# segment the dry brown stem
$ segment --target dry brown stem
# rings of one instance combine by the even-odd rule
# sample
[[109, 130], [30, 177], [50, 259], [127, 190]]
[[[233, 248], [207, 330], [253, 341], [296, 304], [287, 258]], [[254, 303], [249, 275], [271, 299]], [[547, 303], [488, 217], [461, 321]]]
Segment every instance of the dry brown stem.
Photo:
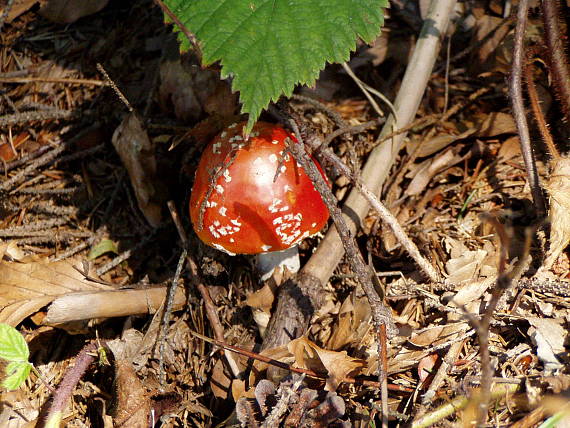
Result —
[[537, 91], [534, 82], [532, 70], [532, 62], [528, 60], [524, 67], [525, 79], [529, 99], [535, 120], [536, 120], [540, 133], [544, 141], [553, 160], [560, 160], [560, 154], [554, 142], [545, 119], [540, 103]]
[[546, 207], [540, 184], [532, 145], [530, 139], [529, 130], [525, 112], [522, 90], [522, 69], [525, 58], [524, 53], [524, 36], [527, 23], [528, 13], [528, 0], [520, 0], [518, 7], [517, 22], [515, 32], [515, 40], [511, 73], [509, 84], [509, 94], [518, 131], [529, 184], [538, 216], [543, 217], [546, 212]]
[[564, 43], [566, 37], [562, 35], [560, 24], [560, 5], [558, 0], [542, 0], [542, 5], [545, 39], [550, 59], [549, 64], [557, 97], [560, 102], [561, 109], [564, 113], [566, 120], [570, 120], [570, 73], [567, 62], [567, 54]]

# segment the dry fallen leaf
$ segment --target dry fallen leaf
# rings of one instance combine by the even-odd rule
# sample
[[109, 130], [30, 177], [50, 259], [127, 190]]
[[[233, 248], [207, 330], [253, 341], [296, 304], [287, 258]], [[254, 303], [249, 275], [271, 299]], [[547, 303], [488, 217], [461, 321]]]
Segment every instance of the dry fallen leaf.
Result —
[[549, 269], [553, 264], [561, 253], [570, 243], [570, 159], [564, 157], [557, 161], [553, 167], [550, 178], [545, 186], [550, 196], [550, 211], [549, 215], [551, 223], [550, 238], [550, 246], [545, 260], [541, 269]]
[[158, 199], [157, 185], [159, 181], [156, 172], [156, 163], [153, 145], [136, 114], [130, 113], [117, 128], [112, 136], [112, 143], [129, 173], [130, 181], [135, 193], [139, 207], [150, 225], [157, 227], [161, 222], [161, 206]]
[[425, 386], [426, 382], [424, 381], [434, 374], [436, 365], [441, 358], [437, 353], [433, 353], [428, 355], [424, 357], [419, 361], [417, 370], [418, 372], [418, 376], [420, 380]]
[[411, 196], [420, 194], [427, 186], [432, 178], [437, 174], [467, 158], [469, 154], [462, 156], [459, 153], [463, 147], [461, 145], [457, 145], [432, 158], [428, 159], [420, 164], [421, 166], [414, 175], [412, 180], [405, 191], [406, 195]]
[[264, 337], [266, 328], [269, 322], [272, 307], [275, 296], [275, 286], [273, 286], [267, 281], [262, 288], [248, 295], [246, 299], [246, 304], [252, 308], [253, 316], [255, 321], [258, 326], [261, 337]]
[[544, 365], [544, 368], [547, 375], [564, 367], [560, 361], [558, 356], [565, 353], [564, 342], [569, 332], [556, 320], [547, 318], [529, 317], [527, 319], [531, 326], [529, 329], [529, 334], [537, 347], [537, 355]]
[[361, 344], [366, 334], [369, 330], [371, 326], [369, 322], [371, 315], [371, 308], [365, 296], [356, 296], [357, 290], [355, 289], [343, 302], [338, 314], [338, 320], [330, 338], [327, 342], [327, 347], [333, 350], [338, 350], [349, 344]]
[[129, 361], [123, 360], [115, 360], [115, 372], [116, 398], [117, 405], [114, 416], [114, 427], [144, 428], [149, 426], [150, 413], [151, 409], [151, 401], [141, 381], [137, 376], [134, 369]]
[[160, 71], [160, 84], [158, 92], [158, 99], [162, 109], [167, 112], [173, 109], [176, 117], [184, 122], [190, 122], [195, 121], [202, 115], [202, 107], [194, 90], [194, 83], [191, 73], [184, 68], [179, 59], [166, 61], [161, 64]]
[[454, 341], [455, 340], [466, 332], [469, 326], [464, 322], [458, 322], [445, 325], [436, 326], [432, 328], [427, 328], [417, 333], [415, 331], [409, 340], [410, 343], [418, 347], [431, 347]]
[[[0, 322], [6, 323], [15, 326], [26, 318], [51, 302], [57, 297], [71, 293], [83, 291], [111, 290], [112, 287], [100, 284], [87, 280], [81, 272], [81, 263], [77, 261], [73, 262], [66, 261], [50, 263], [43, 259], [36, 259], [30, 258], [18, 262], [0, 261]], [[78, 266], [78, 270], [73, 266]]]
[[326, 372], [328, 375], [326, 382], [325, 390], [330, 391], [334, 391], [343, 380], [352, 372], [363, 369], [366, 365], [365, 361], [348, 356], [346, 351], [338, 352], [326, 350], [319, 347], [303, 336], [288, 343], [288, 350], [295, 356], [295, 365], [301, 368], [310, 369], [317, 372]]

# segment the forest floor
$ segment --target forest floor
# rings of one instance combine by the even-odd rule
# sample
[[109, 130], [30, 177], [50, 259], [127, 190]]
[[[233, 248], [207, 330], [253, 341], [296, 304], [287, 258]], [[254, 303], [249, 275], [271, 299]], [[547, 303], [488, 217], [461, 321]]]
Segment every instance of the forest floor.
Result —
[[[200, 154], [206, 143], [238, 114], [237, 96], [231, 93], [215, 67], [203, 70], [189, 54], [180, 59], [171, 27], [164, 24], [161, 10], [150, 1], [118, 1], [70, 24], [56, 23], [48, 12], [41, 16], [36, 6], [8, 17], [0, 34], [0, 321], [18, 328], [30, 347], [30, 359], [44, 380], [33, 373], [21, 388], [1, 393], [0, 427], [31, 427], [47, 412], [50, 397], [87, 343], [107, 348], [107, 357], [86, 368], [63, 415], [66, 427], [152, 426], [150, 414], [165, 427], [232, 425], [247, 420], [247, 426], [288, 426], [379, 426], [381, 409], [378, 376], [378, 347], [369, 303], [348, 260], [331, 263], [332, 275], [319, 291], [324, 303], [312, 316], [306, 336], [262, 353], [289, 366], [313, 371], [313, 376], [270, 369], [256, 357], [284, 278], [275, 277], [262, 285], [247, 256], [230, 257], [199, 242], [188, 219], [189, 195]], [[556, 426], [552, 418], [568, 418], [569, 385], [570, 257], [565, 250], [548, 266], [542, 266], [550, 248], [549, 229], [538, 217], [531, 195], [506, 87], [512, 59], [514, 23], [501, 1], [462, 3], [445, 38], [413, 125], [382, 189], [381, 199], [444, 281], [428, 281], [375, 210], [370, 210], [355, 238], [366, 261], [374, 270], [399, 333], [388, 340], [389, 426], [471, 426], [481, 401], [478, 395], [482, 371], [491, 369], [492, 383], [486, 426]], [[329, 147], [356, 172], [379, 143], [380, 115], [341, 65], [328, 65], [314, 88], [299, 88], [290, 104], [315, 134], [325, 136], [337, 129], [332, 110], [350, 127], [377, 120], [378, 124], [332, 140]], [[413, 1], [406, 10], [393, 6], [381, 36], [370, 46], [361, 45], [348, 64], [359, 78], [394, 101], [423, 22]], [[533, 74], [541, 102], [562, 153], [569, 135], [544, 65], [538, 62]], [[176, 275], [183, 247], [166, 202], [172, 200], [189, 241], [190, 260]], [[323, 162], [337, 199], [345, 201], [353, 186], [336, 168]], [[549, 155], [530, 121], [541, 181], [549, 183]], [[498, 277], [508, 284], [484, 332], [480, 327]], [[301, 260], [305, 264], [326, 235], [326, 230], [300, 244]], [[540, 46], [541, 18], [534, 10], [527, 30], [529, 46]], [[175, 277], [180, 279], [169, 320], [164, 318], [163, 300]], [[203, 339], [218, 337], [220, 328], [224, 343], [243, 350], [241, 354], [223, 350]], [[100, 64], [136, 114], [116, 94], [96, 65]], [[211, 326], [212, 311], [217, 314], [219, 325]], [[204, 292], [212, 299], [205, 306]]]

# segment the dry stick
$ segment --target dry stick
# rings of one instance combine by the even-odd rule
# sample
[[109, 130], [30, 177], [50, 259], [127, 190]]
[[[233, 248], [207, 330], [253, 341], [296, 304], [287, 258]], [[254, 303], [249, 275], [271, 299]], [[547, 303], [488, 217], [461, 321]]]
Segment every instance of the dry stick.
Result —
[[92, 79], [68, 78], [63, 78], [43, 77], [0, 77], [0, 83], [24, 83], [39, 82], [52, 83], [75, 84], [81, 85], [102, 86], [107, 86], [107, 83], [103, 81]]
[[361, 133], [369, 129], [374, 129], [379, 125], [385, 122], [384, 117], [379, 119], [370, 121], [357, 125], [347, 125], [343, 122], [340, 128], [327, 135], [323, 141], [320, 147], [328, 147], [333, 140], [341, 135], [348, 134], [352, 135]]
[[534, 82], [532, 72], [532, 63], [528, 60], [524, 67], [525, 79], [529, 99], [535, 120], [536, 120], [540, 133], [547, 147], [552, 159], [556, 161], [560, 160], [561, 156], [554, 142], [543, 114]]
[[101, 266], [96, 270], [96, 273], [99, 277], [117, 266], [131, 257], [133, 253], [142, 248], [150, 242], [152, 242], [157, 234], [162, 231], [164, 225], [158, 227], [154, 229], [131, 248], [123, 252], [116, 257], [105, 264]]
[[[167, 204], [178, 233], [182, 243], [183, 248], [187, 251], [186, 259], [191, 275], [191, 280], [192, 284], [200, 293], [204, 302], [207, 317], [213, 330], [215, 338], [220, 342], [224, 342], [224, 331], [218, 315], [217, 309], [209, 293], [208, 289], [204, 284], [197, 264], [194, 258], [192, 251], [189, 251], [189, 242], [181, 222], [175, 204], [170, 200]], [[226, 359], [234, 376], [237, 378], [241, 372], [232, 354], [224, 353]]]
[[518, 131], [529, 184], [538, 216], [543, 217], [546, 212], [544, 197], [541, 189], [532, 146], [530, 139], [529, 129], [525, 114], [522, 90], [522, 69], [524, 61], [524, 35], [527, 23], [528, 7], [528, 0], [521, 0], [518, 5], [517, 24], [516, 22], [514, 47], [512, 68], [509, 83], [509, 93], [512, 105], [513, 113]]
[[0, 173], [6, 173], [11, 170], [19, 166], [27, 163], [31, 160], [35, 159], [44, 154], [48, 151], [52, 149], [52, 147], [48, 145], [43, 145], [36, 150], [24, 156], [19, 159], [14, 160], [10, 162], [5, 162], [0, 165]]
[[441, 281], [441, 277], [434, 267], [421, 254], [417, 246], [408, 236], [396, 218], [385, 206], [375, 194], [363, 183], [361, 179], [357, 176], [333, 153], [329, 150], [321, 152], [350, 180], [369, 203], [374, 210], [376, 210], [383, 222], [387, 224], [392, 230], [396, 238], [428, 278], [432, 282], [436, 283]]
[[192, 45], [195, 53], [198, 57], [200, 64], [202, 59], [201, 50], [198, 41], [193, 33], [191, 33], [175, 14], [169, 9], [163, 1], [159, 0], [154, 0], [157, 5], [161, 8], [164, 13], [184, 34]]
[[392, 104], [384, 95], [372, 88], [361, 80], [359, 79], [345, 61], [342, 65], [346, 73], [350, 76], [360, 89], [373, 107], [376, 112], [382, 118], [384, 114], [370, 93], [372, 93], [381, 99], [384, 103], [388, 105], [391, 113], [397, 118], [397, 113], [394, 108]]
[[367, 297], [372, 310], [373, 320], [377, 329], [380, 361], [379, 362], [379, 380], [381, 387], [381, 393], [383, 405], [382, 423], [383, 427], [387, 427], [387, 401], [388, 397], [387, 386], [387, 334], [391, 336], [397, 333], [397, 328], [392, 319], [390, 311], [386, 308], [375, 290], [372, 280], [372, 272], [366, 264], [346, 223], [341, 211], [338, 207], [338, 202], [322, 176], [303, 148], [302, 138], [295, 122], [291, 119], [290, 124], [294, 130], [298, 143], [287, 140], [288, 148], [293, 156], [310, 178], [326, 205], [334, 222], [347, 256]]
[[[276, 307], [272, 315], [262, 347], [264, 349], [280, 346], [301, 335], [307, 330], [311, 316], [324, 302], [321, 284], [327, 283], [344, 253], [338, 233], [335, 228], [331, 228], [313, 255], [294, 280], [286, 282], [280, 289]], [[399, 116], [399, 126], [408, 126], [413, 121], [424, 92], [439, 50], [441, 35], [445, 33], [451, 12], [456, 4], [456, 0], [436, 0], [432, 2], [419, 39], [407, 69], [394, 106]], [[383, 143], [372, 151], [362, 173], [362, 180], [374, 193], [378, 194], [403, 143], [406, 134], [402, 133]], [[349, 196], [344, 208], [347, 224], [351, 233], [355, 233], [360, 221], [368, 211], [368, 203], [355, 188]], [[394, 131], [394, 118], [390, 116], [380, 135], [379, 140]]]
[[308, 104], [322, 111], [328, 115], [335, 123], [338, 127], [342, 127], [346, 125], [346, 124], [341, 115], [337, 111], [333, 109], [328, 107], [321, 102], [310, 97], [296, 94], [291, 95], [291, 99], [303, 102]]
[[535, 231], [532, 227], [526, 230], [525, 244], [522, 256], [520, 260], [511, 271], [506, 271], [507, 263], [507, 253], [510, 246], [510, 240], [502, 224], [501, 225], [495, 217], [489, 217], [489, 221], [493, 224], [501, 241], [501, 245], [500, 260], [496, 285], [491, 294], [491, 298], [482, 319], [478, 322], [475, 318], [471, 317], [471, 322], [477, 330], [479, 341], [482, 373], [481, 380], [481, 393], [477, 419], [479, 427], [486, 422], [488, 405], [491, 394], [493, 371], [490, 360], [489, 341], [489, 331], [492, 319], [496, 308], [502, 295], [512, 286], [513, 279], [520, 276], [528, 258], [530, 252], [531, 238]]
[[[398, 115], [398, 126], [402, 127], [406, 126], [412, 122], [417, 111], [439, 50], [441, 36], [445, 33], [451, 12], [456, 2], [455, 0], [439, 0], [432, 2], [417, 44], [407, 69], [399, 92], [394, 104]], [[403, 143], [406, 134], [402, 133], [383, 143], [372, 151], [362, 173], [362, 181], [373, 193], [378, 194]], [[336, 229], [331, 229], [322, 242], [303, 270], [307, 274], [317, 278], [322, 283], [326, 283], [342, 257], [344, 252]], [[351, 214], [347, 221], [351, 233], [355, 233], [361, 219], [368, 213], [369, 204], [356, 188], [350, 193], [343, 211]], [[379, 139], [394, 131], [394, 119], [391, 115], [382, 130]]]
[[[10, 178], [0, 183], [0, 192], [4, 191], [8, 191], [25, 180], [27, 176], [31, 175], [36, 172], [38, 168], [46, 166], [56, 161], [57, 157], [66, 150], [70, 148], [75, 142], [80, 141], [83, 136], [91, 132], [95, 129], [99, 127], [99, 123], [95, 123], [65, 143], [61, 143], [52, 150], [37, 158], [25, 168]], [[71, 156], [79, 156], [86, 153], [93, 153], [93, 152], [101, 149], [104, 145], [100, 145], [84, 151], [70, 155]], [[71, 160], [71, 157], [65, 160]]]
[[58, 119], [65, 119], [80, 115], [79, 112], [55, 109], [53, 110], [33, 111], [29, 111], [13, 114], [2, 116], [0, 116], [0, 127], [4, 127], [28, 122]]
[[[327, 374], [316, 372], [310, 369], [296, 367], [292, 364], [285, 363], [266, 356], [262, 354], [245, 349], [216, 340], [200, 334], [194, 331], [190, 330], [190, 333], [204, 341], [215, 345], [219, 347], [237, 354], [242, 355], [250, 359], [254, 359], [273, 366], [292, 372], [306, 375], [321, 380], [326, 380]], [[347, 376], [340, 380], [341, 382], [346, 383], [356, 384], [378, 388], [380, 387], [379, 382], [364, 378]], [[389, 385], [389, 389], [396, 392], [412, 393], [413, 389], [396, 385]]]
[[[65, 323], [96, 318], [103, 318], [122, 317], [134, 315], [153, 314], [160, 310], [165, 300], [167, 291], [166, 286], [141, 289], [126, 289], [73, 293], [69, 293], [55, 299], [50, 305], [43, 323], [53, 326]], [[186, 304], [186, 298], [182, 292], [177, 292], [173, 308], [176, 310], [184, 308]], [[89, 285], [94, 283], [89, 281]]]
[[[432, 282], [438, 282], [442, 279], [439, 274], [433, 267], [421, 254], [414, 242], [409, 238], [404, 230], [400, 225], [398, 221], [373, 192], [363, 183], [358, 174], [353, 172], [338, 156], [328, 149], [320, 150], [320, 154], [330, 162], [351, 181], [366, 199], [374, 210], [376, 210], [384, 222], [389, 225], [399, 242]], [[342, 119], [339, 120], [342, 128], [331, 134], [336, 136], [351, 132], [362, 125], [355, 127], [347, 127]], [[328, 146], [328, 137], [324, 143], [314, 136], [309, 145], [319, 148]], [[377, 123], [375, 121], [371, 121], [364, 125]]]
[[556, 94], [561, 104], [561, 109], [564, 113], [567, 121], [570, 120], [570, 74], [566, 59], [568, 54], [565, 50], [564, 41], [566, 37], [562, 35], [560, 27], [560, 6], [558, 0], [543, 0], [542, 5], [545, 39], [549, 53], [549, 66], [551, 72]]
[[129, 101], [115, 83], [110, 77], [104, 68], [100, 63], [97, 63], [96, 66], [99, 72], [102, 74], [107, 85], [111, 87], [117, 96], [123, 103], [131, 114], [134, 110]]
[[[164, 353], [171, 313], [176, 293], [184, 265], [185, 260], [187, 256], [187, 250], [184, 248], [180, 256], [172, 283], [170, 285], [167, 289], [167, 294], [163, 308], [163, 316], [161, 322], [160, 330], [158, 338], [159, 348], [159, 383], [162, 389], [164, 388], [166, 381], [166, 373], [164, 369]], [[168, 206], [172, 213], [174, 206], [173, 201], [168, 201]]]

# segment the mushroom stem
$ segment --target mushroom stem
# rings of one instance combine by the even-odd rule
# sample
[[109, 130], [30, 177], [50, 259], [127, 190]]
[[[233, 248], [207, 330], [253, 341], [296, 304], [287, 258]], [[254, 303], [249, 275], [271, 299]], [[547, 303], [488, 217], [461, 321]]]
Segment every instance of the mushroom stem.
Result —
[[272, 276], [276, 268], [284, 269], [286, 267], [290, 272], [295, 273], [299, 271], [300, 267], [300, 261], [299, 257], [298, 246], [296, 245], [285, 250], [262, 253], [255, 255], [255, 266], [260, 276], [261, 281], [265, 281]]

